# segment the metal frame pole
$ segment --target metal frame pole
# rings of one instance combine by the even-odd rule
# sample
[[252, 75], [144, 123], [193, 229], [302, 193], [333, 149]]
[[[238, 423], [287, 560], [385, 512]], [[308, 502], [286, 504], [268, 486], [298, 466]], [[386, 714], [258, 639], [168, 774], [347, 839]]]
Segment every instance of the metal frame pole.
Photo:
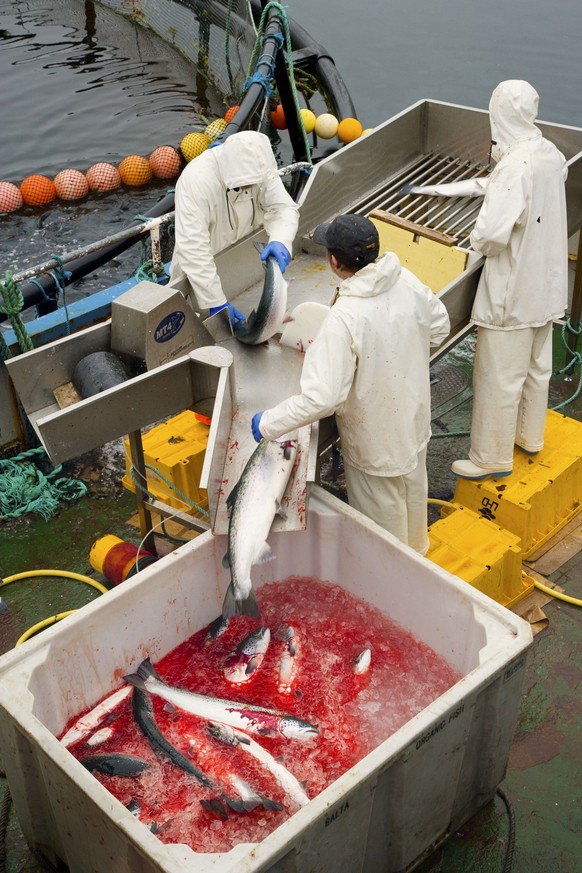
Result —
[[[152, 520], [150, 511], [141, 489], [136, 486], [136, 501], [141, 533], [144, 540], [144, 547], [153, 554], [157, 556], [157, 551], [153, 531]], [[141, 432], [139, 429], [128, 434], [132, 464], [138, 474], [140, 482], [145, 485], [147, 480]]]

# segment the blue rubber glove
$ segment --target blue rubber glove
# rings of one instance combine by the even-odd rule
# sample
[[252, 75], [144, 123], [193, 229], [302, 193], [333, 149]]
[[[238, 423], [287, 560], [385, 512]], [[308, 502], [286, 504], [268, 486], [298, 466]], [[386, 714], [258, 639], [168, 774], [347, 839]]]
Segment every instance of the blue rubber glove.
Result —
[[232, 327], [235, 332], [243, 329], [246, 324], [245, 316], [230, 303], [226, 302], [219, 306], [210, 308], [209, 311], [210, 316], [212, 316], [223, 309], [227, 309]]
[[218, 146], [222, 145], [223, 143], [221, 139], [215, 139], [209, 144], [208, 149], [211, 149]]
[[259, 442], [264, 438], [260, 430], [260, 424], [263, 412], [257, 412], [252, 418], [251, 427], [253, 436], [256, 442]]
[[264, 262], [269, 256], [273, 256], [277, 261], [281, 272], [284, 273], [291, 259], [291, 255], [286, 246], [276, 240], [268, 243], [262, 251], [260, 257]]

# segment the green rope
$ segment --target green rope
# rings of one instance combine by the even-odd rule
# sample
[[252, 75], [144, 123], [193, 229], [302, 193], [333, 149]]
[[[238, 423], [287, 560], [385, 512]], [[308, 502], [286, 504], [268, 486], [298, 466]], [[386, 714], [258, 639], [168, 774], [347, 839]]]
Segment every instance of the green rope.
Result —
[[147, 281], [157, 282], [157, 280], [164, 272], [163, 265], [160, 269], [156, 270], [152, 259], [146, 259], [140, 264], [135, 273], [135, 278], [139, 281], [149, 280]]
[[62, 469], [60, 464], [47, 475], [43, 474], [30, 458], [34, 458], [41, 453], [47, 455], [42, 446], [22, 453], [10, 459], [0, 461], [0, 520], [16, 518], [30, 512], [38, 512], [46, 522], [53, 516], [62, 501], [72, 502], [84, 496], [88, 490], [87, 486], [81, 481], [58, 476]]
[[305, 147], [307, 161], [311, 164], [311, 152], [307, 135], [300, 110], [292, 58], [292, 45], [289, 25], [285, 9], [280, 3], [271, 0], [265, 7], [262, 13], [259, 25], [257, 37], [249, 66], [249, 71], [255, 67], [257, 59], [259, 48], [262, 45], [265, 22], [270, 11], [274, 8], [278, 12], [284, 32], [284, 40], [285, 48], [284, 55], [295, 106], [296, 114], [301, 131]]
[[9, 360], [12, 356], [12, 354], [6, 342], [2, 333], [0, 331], [0, 360], [3, 361]]
[[[0, 312], [8, 316], [11, 325], [17, 338], [21, 352], [29, 351], [34, 348], [30, 337], [19, 314], [24, 305], [24, 301], [22, 293], [18, 285], [15, 281], [11, 271], [6, 271], [4, 283], [0, 282], [0, 290], [3, 302], [0, 306]], [[6, 345], [4, 342], [3, 352]]]
[[567, 330], [577, 336], [582, 335], [582, 327], [574, 328], [569, 319], [562, 325], [561, 334], [563, 344], [572, 357], [571, 361], [563, 368], [558, 371], [556, 375], [561, 375], [578, 366], [580, 367], [580, 372], [578, 386], [576, 390], [572, 396], [558, 405], [551, 407], [554, 412], [561, 409], [573, 402], [580, 394], [582, 390], [582, 354], [575, 349], [571, 349], [568, 343], [567, 334]]
[[70, 272], [65, 271], [62, 259], [57, 255], [52, 254], [51, 258], [57, 263], [55, 269], [50, 272], [57, 290], [57, 297], [59, 292], [63, 299], [63, 307], [65, 315], [66, 325], [66, 334], [71, 335], [71, 327], [67, 303], [66, 296], [66, 283], [72, 277]]
[[[205, 518], [210, 518], [208, 511], [201, 507], [193, 501], [179, 489], [157, 469], [150, 465], [144, 464], [145, 469], [152, 471], [158, 477], [188, 505], [193, 508]], [[157, 497], [138, 481], [136, 476], [137, 472], [133, 465], [129, 469], [130, 476], [136, 487], [151, 499], [155, 501]]]

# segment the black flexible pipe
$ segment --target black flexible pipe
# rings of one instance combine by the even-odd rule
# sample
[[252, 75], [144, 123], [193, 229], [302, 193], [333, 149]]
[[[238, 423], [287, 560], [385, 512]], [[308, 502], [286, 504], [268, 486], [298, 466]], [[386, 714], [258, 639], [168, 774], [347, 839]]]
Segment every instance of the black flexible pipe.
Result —
[[[316, 73], [332, 110], [340, 118], [355, 116], [354, 105], [329, 53], [321, 46], [312, 40], [308, 33], [291, 19], [288, 19], [291, 40], [294, 50], [309, 48], [314, 52]], [[63, 263], [69, 275], [64, 284], [69, 285], [102, 266], [144, 238], [148, 233], [136, 231], [136, 235], [85, 256]], [[41, 315], [57, 309], [58, 287], [51, 274], [44, 273], [37, 278], [36, 282], [25, 282], [20, 287], [24, 301], [23, 310], [38, 305]], [[226, 128], [223, 138], [248, 127], [264, 96], [264, 88], [258, 83], [253, 83], [248, 89], [232, 122]], [[146, 218], [155, 218], [174, 210], [174, 195], [170, 192], [144, 214]], [[267, 63], [260, 65], [257, 71], [268, 72], [269, 60], [276, 58], [278, 45], [275, 39], [269, 39], [263, 48]], [[282, 27], [275, 11], [268, 19], [265, 35], [279, 31]], [[259, 0], [251, 0], [251, 9], [256, 20], [260, 21], [262, 10]], [[8, 317], [0, 312], [0, 322], [6, 321]], [[196, 5], [189, 2], [183, 5]], [[141, 223], [144, 219], [135, 219]]]

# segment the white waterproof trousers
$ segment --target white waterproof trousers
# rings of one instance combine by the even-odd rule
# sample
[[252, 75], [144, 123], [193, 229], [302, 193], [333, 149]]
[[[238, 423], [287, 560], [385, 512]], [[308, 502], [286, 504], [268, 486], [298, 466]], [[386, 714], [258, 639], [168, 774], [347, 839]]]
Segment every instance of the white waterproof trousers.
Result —
[[426, 447], [418, 455], [417, 465], [413, 471], [407, 474], [390, 477], [366, 474], [344, 462], [344, 468], [349, 505], [363, 513], [400, 540], [423, 555], [428, 551], [429, 543], [427, 528], [427, 513], [428, 483], [426, 463]]
[[514, 443], [529, 452], [536, 452], [543, 448], [549, 386], [552, 369], [552, 321], [546, 325], [512, 330], [497, 330], [478, 327], [473, 377], [474, 395], [472, 415], [470, 460], [481, 468], [501, 471], [512, 470]]

